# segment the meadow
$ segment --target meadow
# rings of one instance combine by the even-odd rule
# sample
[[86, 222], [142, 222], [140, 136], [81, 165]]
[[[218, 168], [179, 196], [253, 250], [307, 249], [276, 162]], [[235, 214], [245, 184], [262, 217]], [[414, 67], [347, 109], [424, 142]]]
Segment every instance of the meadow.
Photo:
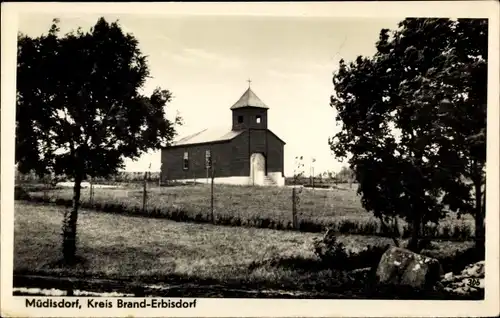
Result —
[[[243, 228], [176, 222], [168, 220], [100, 213], [84, 209], [79, 212], [77, 254], [82, 261], [74, 267], [60, 266], [61, 223], [64, 209], [60, 207], [21, 202], [17, 201], [15, 207], [14, 248], [14, 274], [19, 275], [41, 275], [54, 277], [101, 278], [160, 284], [186, 286], [223, 286], [227, 288], [262, 290], [270, 289], [305, 292], [311, 297], [355, 298], [367, 296], [366, 281], [350, 279], [345, 271], [332, 269], [332, 264], [321, 264], [314, 254], [311, 242], [321, 234], [250, 228]], [[385, 246], [392, 243], [389, 238], [352, 235], [339, 235], [338, 239], [345, 244], [348, 250], [355, 252], [367, 246]], [[442, 259], [472, 247], [472, 242], [449, 242], [438, 242], [431, 253]], [[446, 271], [452, 265], [443, 261]], [[176, 296], [185, 296], [185, 289]], [[200, 295], [207, 295], [205, 290]]]
[[[91, 201], [89, 188], [82, 189], [82, 207], [100, 211], [168, 219], [176, 221], [217, 224], [231, 226], [265, 228], [281, 230], [296, 230], [315, 233], [323, 232], [328, 228], [333, 229], [339, 234], [374, 235], [389, 236], [384, 231], [378, 219], [364, 209], [356, 192], [356, 184], [351, 187], [345, 185], [326, 190], [320, 189], [302, 188], [297, 206], [298, 216], [298, 229], [292, 226], [292, 187], [262, 187], [214, 185], [214, 221], [211, 217], [211, 190], [208, 184], [167, 187], [149, 186], [147, 192], [147, 204], [143, 211], [143, 190], [138, 186], [130, 185], [118, 188], [94, 188], [94, 195]], [[438, 239], [468, 240], [474, 237], [474, 223], [471, 216], [466, 216], [459, 219], [452, 212], [436, 227], [428, 227], [426, 235]], [[30, 190], [31, 201], [51, 203], [70, 206], [72, 197], [72, 188], [51, 189], [43, 191], [39, 188]], [[406, 238], [410, 234], [408, 226], [403, 220], [399, 220], [399, 237]]]

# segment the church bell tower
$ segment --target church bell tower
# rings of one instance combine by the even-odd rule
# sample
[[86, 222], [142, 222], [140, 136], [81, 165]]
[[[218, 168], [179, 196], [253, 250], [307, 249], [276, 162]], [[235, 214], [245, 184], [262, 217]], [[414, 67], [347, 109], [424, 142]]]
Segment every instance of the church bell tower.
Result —
[[236, 103], [230, 108], [232, 111], [232, 130], [261, 129], [267, 129], [267, 110], [269, 109], [257, 96], [251, 89], [249, 84], [248, 88]]

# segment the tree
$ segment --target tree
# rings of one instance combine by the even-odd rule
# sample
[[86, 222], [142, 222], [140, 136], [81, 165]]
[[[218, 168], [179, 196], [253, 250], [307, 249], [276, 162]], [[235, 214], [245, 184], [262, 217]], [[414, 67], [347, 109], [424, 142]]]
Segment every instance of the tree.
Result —
[[352, 184], [355, 179], [354, 171], [352, 170], [348, 167], [344, 166], [337, 174], [336, 177], [338, 178], [339, 182], [345, 183], [349, 183], [349, 186], [352, 187]]
[[[359, 184], [358, 192], [362, 194], [362, 205], [383, 220], [403, 217], [411, 224], [412, 232], [409, 248], [417, 251], [419, 234], [423, 224], [436, 222], [445, 215], [444, 208], [461, 213], [475, 213], [476, 224], [483, 223], [484, 209], [481, 204], [481, 187], [484, 183], [486, 106], [487, 20], [458, 19], [457, 20], [412, 18], [400, 22], [397, 31], [382, 30], [376, 46], [377, 51], [373, 57], [359, 57], [348, 65], [342, 59], [333, 78], [336, 93], [331, 98], [331, 106], [337, 109], [337, 120], [343, 124], [342, 130], [329, 141], [332, 150], [341, 158], [351, 155], [349, 162]], [[473, 199], [472, 186], [477, 190]]]
[[[461, 214], [469, 213], [475, 216], [476, 244], [484, 246], [485, 187], [486, 143], [487, 80], [488, 38], [487, 33], [488, 27], [486, 19], [461, 19], [454, 25], [457, 36], [454, 40], [452, 49], [446, 52], [440, 71], [436, 74], [435, 87], [432, 91], [440, 91], [443, 96], [434, 96], [434, 103], [439, 104], [438, 110], [439, 114], [434, 126], [441, 138], [442, 155], [434, 158], [435, 164], [439, 166], [439, 179], [443, 184], [444, 194], [443, 201]], [[421, 94], [432, 94], [428, 87], [424, 86]]]
[[50, 173], [58, 175], [65, 174], [74, 180], [72, 208], [64, 213], [62, 232], [63, 240], [62, 249], [64, 261], [70, 263], [75, 262], [77, 220], [80, 197], [81, 182], [87, 178], [102, 177], [114, 174], [124, 166], [124, 158], [136, 159], [143, 153], [170, 143], [175, 134], [174, 123], [165, 118], [165, 106], [171, 99], [171, 92], [156, 88], [150, 97], [138, 93], [149, 75], [146, 57], [139, 50], [137, 38], [130, 34], [124, 34], [117, 22], [110, 24], [101, 17], [90, 31], [84, 33], [80, 28], [63, 36], [59, 34], [58, 19], [54, 19], [48, 34], [35, 37], [19, 34], [18, 40], [17, 92], [16, 143], [16, 161], [21, 172], [34, 171], [41, 176]]

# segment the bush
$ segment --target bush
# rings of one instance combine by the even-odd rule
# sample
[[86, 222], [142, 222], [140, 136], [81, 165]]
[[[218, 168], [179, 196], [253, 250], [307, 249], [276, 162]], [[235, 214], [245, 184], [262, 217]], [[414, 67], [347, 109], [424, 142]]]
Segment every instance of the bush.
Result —
[[373, 269], [377, 267], [383, 254], [391, 245], [377, 245], [373, 246], [369, 245], [359, 252], [352, 252], [346, 249], [346, 248], [342, 242], [338, 241], [334, 234], [333, 230], [329, 229], [323, 238], [324, 239], [316, 240], [313, 243], [315, 255], [320, 259], [324, 266], [332, 269], [349, 270], [365, 268], [369, 268]]
[[15, 200], [28, 200], [31, 198], [28, 192], [23, 188], [19, 186], [15, 186], [14, 192]]
[[438, 250], [423, 250], [421, 254], [431, 257], [436, 258], [440, 263], [444, 272], [446, 273], [451, 272], [458, 274], [468, 265], [485, 259], [485, 248], [486, 247], [482, 246], [478, 248], [474, 247], [467, 248], [462, 250], [456, 250], [453, 254], [443, 255], [442, 251]]
[[337, 268], [341, 267], [345, 264], [348, 257], [348, 253], [343, 243], [338, 241], [332, 230], [329, 229], [321, 240], [316, 240], [313, 242], [314, 248], [314, 253], [324, 262], [331, 264], [332, 268]]

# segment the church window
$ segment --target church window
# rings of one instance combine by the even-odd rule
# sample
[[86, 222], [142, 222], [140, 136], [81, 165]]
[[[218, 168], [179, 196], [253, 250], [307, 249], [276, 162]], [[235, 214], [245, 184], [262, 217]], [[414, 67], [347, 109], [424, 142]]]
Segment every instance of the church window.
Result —
[[210, 150], [206, 150], [206, 156], [205, 154], [206, 160], [206, 168], [209, 169], [212, 167], [212, 161], [211, 152]]
[[183, 165], [183, 169], [186, 170], [188, 169], [189, 165], [189, 157], [188, 152], [184, 152]]
[[243, 123], [243, 116], [238, 116], [238, 120], [237, 118], [238, 122], [239, 123], [241, 123], [239, 124]]
[[262, 116], [258, 115], [256, 117], [256, 123], [259, 124], [261, 123], [261, 117]]

